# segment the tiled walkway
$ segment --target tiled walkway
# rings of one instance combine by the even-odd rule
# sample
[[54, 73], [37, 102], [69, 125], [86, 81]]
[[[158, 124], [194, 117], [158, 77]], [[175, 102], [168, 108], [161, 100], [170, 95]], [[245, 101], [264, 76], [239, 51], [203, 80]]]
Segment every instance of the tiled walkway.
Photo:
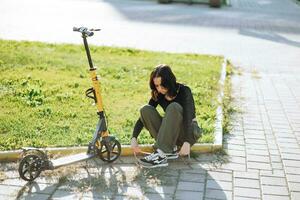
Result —
[[[233, 179], [234, 191], [234, 196], [255, 197], [261, 199], [295, 199], [299, 198], [300, 186], [300, 181], [296, 179], [300, 174], [300, 168], [299, 128], [300, 112], [299, 89], [296, 93], [296, 87], [300, 84], [300, 80], [298, 74], [254, 74], [244, 73], [243, 75], [234, 77], [233, 84], [240, 87], [240, 95], [236, 95], [241, 98], [240, 104], [241, 112], [235, 122], [235, 126], [230, 135], [226, 135], [225, 144], [230, 157], [230, 162], [223, 167], [237, 171], [247, 171], [242, 179]], [[245, 193], [239, 190], [245, 191]]]

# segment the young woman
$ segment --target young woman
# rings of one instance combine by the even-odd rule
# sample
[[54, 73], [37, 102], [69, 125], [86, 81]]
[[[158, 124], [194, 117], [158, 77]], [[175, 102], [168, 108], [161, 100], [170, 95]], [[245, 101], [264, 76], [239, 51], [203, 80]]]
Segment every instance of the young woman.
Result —
[[[140, 158], [140, 163], [146, 167], [152, 168], [153, 167], [157, 167], [168, 166], [167, 159], [174, 159], [178, 158], [177, 149], [178, 145], [180, 148], [179, 155], [189, 155], [191, 146], [197, 141], [201, 134], [200, 128], [198, 126], [195, 116], [195, 108], [194, 101], [191, 90], [188, 86], [176, 82], [176, 78], [170, 67], [164, 64], [160, 64], [151, 73], [149, 82], [151, 90], [151, 98], [148, 105], [143, 106], [140, 110], [140, 117], [137, 121], [134, 128], [131, 141], [131, 146], [134, 152], [137, 153], [141, 151], [138, 145], [137, 139], [143, 127], [147, 129], [155, 140], [154, 149], [156, 150], [151, 154], [141, 159]], [[165, 114], [162, 118], [156, 109], [157, 105], [161, 106], [165, 112]]]

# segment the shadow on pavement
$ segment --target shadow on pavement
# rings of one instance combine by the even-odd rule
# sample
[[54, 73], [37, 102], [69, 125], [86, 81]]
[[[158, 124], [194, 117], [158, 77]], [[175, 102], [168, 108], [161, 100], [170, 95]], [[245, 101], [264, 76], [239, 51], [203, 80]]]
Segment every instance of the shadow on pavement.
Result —
[[15, 176], [13, 182], [6, 180], [2, 183], [0, 183], [0, 187], [9, 187], [12, 185], [19, 186], [15, 199], [64, 199], [68, 198], [77, 199], [190, 199], [201, 199], [204, 197], [211, 198], [228, 199], [228, 191], [224, 191], [222, 184], [216, 179], [214, 175], [219, 157], [214, 154], [202, 154], [198, 158], [186, 159], [179, 159], [175, 161], [170, 161], [168, 167], [163, 168], [147, 169], [141, 168], [132, 163], [127, 163], [122, 161], [111, 164], [104, 163], [101, 161], [94, 159], [87, 162], [60, 168], [56, 170], [52, 171], [43, 172], [41, 177], [37, 178], [35, 182], [27, 183]]
[[258, 30], [246, 29], [240, 29], [239, 33], [246, 36], [253, 37], [260, 39], [267, 40], [278, 43], [286, 44], [287, 45], [296, 47], [300, 48], [300, 42], [290, 40], [274, 32], [268, 32], [264, 31], [264, 32]]
[[[299, 8], [288, 6], [289, 10], [285, 12], [282, 10], [282, 6], [287, 6], [283, 3], [277, 2], [271, 2], [268, 4], [262, 4], [258, 1], [253, 2], [253, 6], [247, 6], [243, 4], [235, 3], [235, 6], [231, 7], [227, 7], [225, 6], [220, 9], [211, 8], [207, 5], [199, 4], [195, 4], [191, 5], [178, 3], [166, 4], [159, 4], [154, 1], [131, 1], [101, 0], [96, 1], [106, 2], [112, 6], [124, 17], [129, 20], [144, 23], [170, 24], [187, 26], [202, 27], [210, 27], [230, 29], [248, 28], [255, 29], [260, 26], [270, 28], [274, 31], [300, 33], [300, 29], [298, 21], [299, 16]], [[277, 23], [281, 23], [285, 28], [281, 28]]]

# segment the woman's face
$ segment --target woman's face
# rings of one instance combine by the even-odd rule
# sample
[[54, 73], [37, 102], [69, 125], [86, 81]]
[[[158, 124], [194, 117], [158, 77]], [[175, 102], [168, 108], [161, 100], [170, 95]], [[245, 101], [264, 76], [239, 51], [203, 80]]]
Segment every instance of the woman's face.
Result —
[[162, 94], [164, 95], [167, 94], [168, 90], [168, 89], [162, 86], [161, 83], [161, 77], [155, 77], [153, 80], [155, 86], [157, 91]]

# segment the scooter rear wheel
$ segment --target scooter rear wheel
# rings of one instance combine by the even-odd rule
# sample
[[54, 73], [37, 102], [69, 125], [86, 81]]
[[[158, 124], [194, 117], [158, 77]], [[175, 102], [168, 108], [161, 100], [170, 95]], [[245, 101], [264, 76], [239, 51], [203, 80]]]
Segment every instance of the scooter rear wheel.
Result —
[[19, 169], [18, 169], [20, 177], [24, 180], [27, 181], [32, 181], [37, 178], [40, 174], [42, 170], [42, 160], [39, 156], [32, 154], [30, 155], [26, 155], [21, 161], [19, 165]]
[[101, 142], [101, 146], [98, 154], [99, 154], [100, 159], [106, 162], [112, 162], [116, 160], [120, 156], [121, 152], [121, 145], [118, 140], [114, 139], [109, 140], [111, 141], [106, 140], [102, 140]]

